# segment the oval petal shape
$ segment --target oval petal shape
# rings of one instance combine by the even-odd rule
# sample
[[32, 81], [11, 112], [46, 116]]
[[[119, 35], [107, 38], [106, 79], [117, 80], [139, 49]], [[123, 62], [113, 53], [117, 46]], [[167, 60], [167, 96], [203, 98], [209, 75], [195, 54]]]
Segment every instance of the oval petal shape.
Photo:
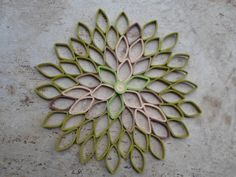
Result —
[[132, 167], [139, 173], [142, 173], [144, 169], [145, 163], [145, 159], [143, 153], [139, 148], [135, 146], [131, 151], [130, 158]]
[[189, 132], [186, 126], [182, 121], [171, 119], [172, 120], [168, 120], [167, 124], [170, 132], [173, 137], [176, 138], [181, 138], [179, 139], [185, 138], [189, 136]]
[[121, 113], [124, 109], [124, 102], [121, 96], [117, 94], [116, 94], [108, 101], [108, 105], [107, 107], [109, 116], [113, 119], [117, 119]]
[[111, 146], [106, 156], [105, 162], [106, 164], [106, 166], [108, 170], [111, 174], [114, 174], [118, 168], [120, 163], [120, 156], [118, 151], [116, 147], [117, 146]]
[[167, 120], [166, 116], [164, 114], [160, 108], [151, 104], [149, 104], [145, 103], [144, 105], [144, 109], [146, 113], [152, 120], [162, 122], [166, 122]]
[[106, 102], [104, 101], [97, 101], [99, 102], [95, 102], [88, 111], [85, 115], [86, 118], [89, 119], [93, 119], [98, 117], [102, 115], [106, 110]]
[[99, 137], [102, 136], [106, 131], [107, 133], [107, 131], [109, 127], [109, 119], [107, 114], [103, 114], [105, 115], [101, 115], [97, 120], [96, 118], [94, 131], [95, 137]]
[[47, 116], [45, 118], [42, 124], [44, 128], [56, 128], [61, 126], [63, 121], [65, 118], [67, 114], [66, 112], [62, 111], [52, 111], [54, 112], [49, 112]]
[[122, 62], [127, 58], [129, 50], [128, 42], [125, 36], [121, 36], [116, 46], [116, 50], [115, 51], [117, 59], [121, 62]]
[[82, 71], [80, 67], [77, 63], [76, 61], [72, 61], [62, 60], [61, 62], [60, 60], [59, 66], [61, 67], [65, 74], [72, 76], [77, 76], [82, 73]]
[[96, 17], [96, 26], [104, 33], [106, 33], [108, 31], [109, 27], [109, 20], [105, 12], [101, 9], [100, 8], [97, 12]]
[[118, 61], [114, 53], [111, 49], [107, 47], [104, 52], [104, 58], [105, 62], [108, 66], [114, 70], [116, 70], [118, 66]]
[[190, 118], [198, 116], [200, 114], [201, 114], [202, 111], [201, 110], [197, 104], [191, 101], [187, 100], [183, 100], [178, 103], [178, 107], [180, 108], [183, 113], [185, 117], [190, 117]]
[[156, 54], [159, 50], [159, 38], [155, 37], [157, 38], [153, 38], [146, 41], [144, 45], [144, 56], [152, 56]]
[[108, 133], [111, 143], [114, 144], [119, 140], [120, 135], [122, 131], [122, 126], [119, 119], [116, 119], [112, 121], [109, 127]]
[[151, 121], [152, 130], [154, 134], [158, 137], [162, 139], [168, 138], [170, 133], [169, 134], [169, 130], [166, 123], [157, 122], [155, 121]]
[[163, 160], [165, 157], [165, 147], [163, 141], [159, 138], [153, 135], [150, 135], [149, 138], [149, 144], [150, 150], [152, 155], [158, 159]]
[[122, 155], [122, 158], [126, 159], [128, 156], [130, 152], [133, 145], [132, 138], [130, 134], [125, 131], [123, 131], [118, 142], [118, 152], [119, 150], [121, 157]]
[[134, 41], [135, 41], [141, 37], [141, 29], [139, 24], [138, 23], [134, 23], [134, 24], [130, 26], [127, 30], [126, 35], [127, 40], [130, 46]]
[[99, 66], [98, 68], [98, 72], [100, 77], [102, 81], [108, 84], [113, 85], [115, 84], [116, 80], [116, 76], [115, 71], [105, 66]]
[[42, 98], [46, 100], [50, 100], [54, 99], [59, 96], [61, 91], [60, 90], [58, 87], [53, 84], [48, 83], [50, 84], [45, 84], [40, 86], [35, 89], [36, 94]]
[[77, 26], [77, 36], [79, 40], [80, 38], [80, 40], [85, 42], [86, 44], [90, 44], [92, 41], [91, 33], [88, 27], [84, 24], [80, 22], [79, 22]]
[[93, 44], [101, 51], [104, 51], [106, 43], [105, 41], [105, 37], [101, 31], [97, 28], [95, 28], [95, 30], [93, 32], [92, 36], [93, 40]]
[[157, 33], [158, 25], [156, 20], [152, 20], [154, 21], [151, 21], [145, 24], [142, 29], [142, 37], [144, 40], [148, 40], [154, 37], [155, 37], [156, 33]]
[[68, 89], [69, 88], [77, 84], [75, 79], [72, 77], [68, 75], [61, 75], [57, 77], [55, 77], [51, 80], [53, 85], [54, 85], [62, 90]]
[[171, 51], [175, 46], [177, 44], [178, 40], [178, 33], [174, 32], [175, 33], [171, 33], [165, 36], [161, 41], [160, 47], [162, 52], [164, 51], [165, 52]]
[[150, 120], [146, 114], [141, 110], [136, 109], [134, 113], [134, 117], [136, 124], [139, 129], [145, 133], [149, 134], [151, 133], [151, 129]]
[[136, 41], [130, 46], [129, 51], [129, 58], [132, 64], [133, 63], [134, 63], [140, 60], [143, 55], [144, 51], [144, 43], [142, 39], [139, 39]]
[[62, 43], [56, 43], [54, 46], [55, 51], [57, 56], [59, 60], [74, 60], [75, 58], [75, 56], [72, 50], [69, 45]]
[[125, 81], [127, 80], [132, 76], [133, 70], [132, 66], [129, 60], [124, 60], [118, 67], [117, 72], [117, 76], [120, 81]]
[[144, 103], [148, 103], [152, 104], [157, 105], [164, 102], [162, 101], [161, 97], [158, 96], [155, 92], [144, 90], [145, 91], [141, 91], [140, 94]]
[[127, 88], [131, 90], [140, 91], [142, 90], [149, 84], [150, 80], [148, 77], [140, 75], [136, 75], [134, 76], [128, 81]]
[[56, 150], [59, 151], [63, 151], [71, 147], [74, 143], [76, 139], [76, 131], [74, 130], [69, 130], [69, 131], [62, 133], [59, 137], [56, 142]]
[[85, 118], [83, 114], [78, 114], [80, 115], [68, 115], [64, 121], [63, 120], [62, 128], [60, 128], [64, 131], [72, 130], [73, 129], [77, 128], [84, 122]]
[[84, 41], [73, 38], [71, 38], [70, 41], [70, 46], [73, 51], [75, 54], [76, 55], [82, 57], [87, 57], [88, 55], [87, 47], [86, 46], [84, 42]]
[[91, 93], [91, 90], [86, 87], [80, 86], [75, 86], [73, 87], [63, 91], [62, 94], [63, 95], [67, 97], [73, 98], [75, 99], [79, 99], [88, 95]]
[[101, 82], [97, 76], [93, 74], [81, 74], [83, 75], [79, 75], [76, 79], [79, 83], [80, 84], [83, 86], [90, 88], [94, 88], [98, 86], [100, 83]]
[[124, 12], [120, 13], [119, 15], [115, 21], [115, 27], [121, 36], [122, 35], [127, 31], [127, 30], [129, 26], [129, 20], [127, 16]]
[[108, 152], [110, 147], [110, 141], [108, 135], [106, 134], [108, 133], [104, 134], [98, 138], [96, 145], [95, 154], [96, 154], [96, 158], [97, 160], [101, 160], [104, 159], [104, 158]]
[[150, 58], [142, 58], [142, 59], [136, 62], [133, 66], [133, 75], [141, 74], [143, 73], [149, 68], [150, 64]]
[[119, 38], [119, 34], [116, 29], [112, 26], [111, 25], [106, 35], [106, 41], [108, 46], [113, 50], [115, 50], [117, 42], [118, 42]]
[[48, 78], [53, 78], [58, 76], [62, 74], [63, 74], [63, 72], [61, 68], [56, 65], [52, 63], [42, 63], [38, 65], [37, 64], [36, 68], [41, 74]]
[[77, 114], [81, 114], [87, 112], [90, 108], [92, 105], [94, 101], [94, 98], [92, 97], [86, 96], [88, 97], [84, 97], [76, 101], [72, 106], [69, 111], [69, 113], [73, 115]]
[[93, 156], [95, 152], [95, 140], [94, 136], [91, 136], [87, 138], [83, 143], [80, 148], [79, 154], [80, 156], [79, 155], [80, 159], [80, 162], [83, 164], [87, 163]]
[[77, 58], [77, 60], [80, 66], [84, 72], [91, 73], [95, 73], [97, 72], [96, 68], [96, 64], [91, 60], [87, 58]]
[[121, 118], [121, 122], [124, 127], [126, 130], [126, 131], [131, 132], [133, 131], [134, 125], [134, 117], [132, 111], [128, 108], [126, 107], [122, 113]]
[[128, 91], [124, 93], [123, 96], [124, 102], [127, 107], [129, 107], [137, 109], [141, 109], [143, 105], [142, 106], [142, 101], [140, 96], [138, 92], [132, 91]]
[[105, 101], [111, 98], [114, 94], [115, 93], [112, 87], [108, 85], [104, 84], [102, 84], [98, 86], [93, 90], [92, 95], [94, 97], [99, 100], [103, 100]]
[[59, 96], [61, 97], [58, 97], [51, 101], [49, 105], [50, 109], [60, 111], [65, 111], [69, 110], [74, 103], [75, 101], [75, 99], [63, 96]]
[[100, 65], [104, 65], [105, 63], [103, 57], [103, 55], [101, 51], [95, 47], [91, 45], [89, 47], [89, 56], [96, 64]]

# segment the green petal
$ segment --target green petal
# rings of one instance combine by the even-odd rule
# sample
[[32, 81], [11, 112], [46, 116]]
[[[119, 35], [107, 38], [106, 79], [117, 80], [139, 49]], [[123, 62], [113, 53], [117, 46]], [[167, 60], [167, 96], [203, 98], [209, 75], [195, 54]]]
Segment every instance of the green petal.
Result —
[[62, 74], [63, 74], [63, 72], [61, 68], [56, 65], [52, 63], [42, 63], [38, 65], [37, 64], [36, 68], [41, 74], [48, 78], [53, 78]]
[[96, 151], [95, 149], [96, 158], [97, 160], [101, 160], [104, 159], [110, 148], [110, 141], [109, 137], [107, 133], [104, 134], [98, 138], [96, 145]]
[[162, 66], [167, 65], [167, 63], [169, 59], [171, 56], [171, 52], [159, 52], [152, 57], [151, 66]]
[[160, 48], [162, 52], [168, 52], [172, 50], [174, 48], [178, 41], [178, 33], [174, 32], [175, 33], [171, 33], [167, 35], [161, 40], [160, 44]]
[[188, 73], [186, 71], [178, 69], [172, 69], [170, 70], [164, 75], [163, 79], [168, 82], [173, 83], [183, 80], [187, 75]]
[[57, 56], [59, 60], [75, 60], [75, 56], [72, 50], [69, 45], [61, 43], [58, 43], [54, 45], [55, 51]]
[[106, 65], [107, 65], [115, 71], [116, 71], [116, 70], [118, 66], [118, 60], [115, 55], [115, 54], [111, 49], [107, 47], [104, 52], [104, 58]]
[[151, 67], [150, 69], [145, 72], [145, 76], [150, 77], [148, 78], [156, 79], [164, 77], [168, 72], [169, 70], [169, 68], [165, 66], [153, 66], [155, 67]]
[[163, 103], [159, 105], [161, 106], [160, 107], [168, 119], [172, 119], [181, 120], [183, 117], [184, 116], [182, 112], [175, 104], [167, 103]]
[[63, 121], [65, 118], [67, 114], [67, 112], [61, 111], [52, 111], [54, 112], [49, 112], [47, 116], [45, 118], [42, 125], [45, 128], [56, 128], [61, 126]]
[[72, 130], [79, 127], [81, 125], [82, 125], [85, 119], [85, 116], [82, 114], [79, 114], [75, 115], [68, 115], [64, 120], [62, 124], [62, 128], [60, 128], [64, 131]]
[[121, 96], [117, 94], [115, 94], [108, 102], [107, 109], [108, 107], [108, 113], [112, 120], [113, 119], [117, 119], [124, 109], [124, 102]]
[[148, 40], [154, 37], [155, 37], [156, 33], [157, 33], [158, 25], [157, 21], [156, 20], [152, 20], [154, 21], [151, 21], [145, 24], [142, 29], [142, 37], [144, 40]]
[[188, 54], [178, 53], [176, 54], [174, 54], [168, 59], [167, 64], [168, 67], [180, 69], [184, 68], [187, 64], [190, 56]]
[[60, 136], [57, 140], [56, 143], [56, 150], [59, 151], [63, 151], [71, 147], [74, 143], [76, 139], [76, 131], [74, 130], [70, 130], [66, 132], [65, 132], [62, 134]]
[[178, 105], [181, 110], [184, 114], [185, 117], [189, 117], [190, 118], [195, 117], [201, 114], [202, 111], [201, 110], [197, 104], [191, 101], [187, 100], [183, 100], [179, 102]]
[[104, 65], [105, 63], [102, 52], [97, 48], [91, 45], [89, 47], [89, 56], [93, 62], [94, 61], [96, 64], [100, 65]]
[[63, 60], [61, 60], [59, 64], [59, 65], [66, 74], [72, 76], [72, 77], [77, 76], [82, 73], [82, 69], [80, 67], [77, 63], [78, 62], [73, 61]]
[[63, 90], [64, 90], [76, 85], [77, 83], [75, 79], [69, 75], [62, 75], [58, 76], [52, 79], [52, 84], [53, 84], [57, 87]]
[[116, 76], [115, 71], [114, 71], [111, 69], [105, 66], [99, 66], [98, 68], [98, 72], [100, 77], [102, 81], [108, 84], [114, 85], [116, 81]]
[[106, 35], [106, 41], [108, 46], [113, 50], [115, 50], [117, 42], [118, 42], [119, 38], [119, 34], [115, 28], [113, 27], [115, 26], [110, 26], [110, 27]]
[[[112, 145], [114, 146], [111, 146], [106, 156], [106, 159], [105, 160], [106, 166], [108, 170], [111, 174], [114, 174], [118, 168], [120, 163], [120, 155], [116, 147], [117, 146]], [[113, 164], [112, 161], [113, 159], [116, 159], [114, 166], [111, 165]]]
[[156, 54], [158, 51], [159, 53], [159, 49], [160, 45], [159, 47], [160, 43], [159, 45], [160, 42], [158, 37], [154, 38], [152, 38], [146, 41], [144, 45], [144, 56], [152, 56]]
[[171, 134], [174, 138], [185, 138], [189, 136], [189, 134], [188, 130], [186, 126], [182, 121], [173, 119], [171, 119], [167, 121], [167, 124]]
[[171, 88], [183, 95], [186, 95], [191, 93], [196, 90], [197, 86], [197, 85], [192, 82], [191, 82], [187, 80], [182, 80], [180, 81], [179, 81], [171, 85]]
[[109, 128], [108, 132], [109, 138], [111, 143], [114, 144], [119, 140], [122, 130], [122, 126], [119, 119], [115, 119], [117, 120], [113, 120], [110, 125]]
[[110, 26], [108, 17], [107, 16], [103, 10], [101, 9], [100, 8], [97, 12], [96, 17], [96, 25], [99, 29], [100, 30], [104, 33], [106, 33], [109, 29]]
[[143, 58], [135, 63], [134, 62], [133, 69], [133, 75], [142, 74], [147, 70], [149, 69], [150, 65], [150, 58], [148, 57], [144, 57], [146, 58]]
[[106, 101], [96, 101], [91, 107], [85, 115], [86, 119], [93, 119], [97, 118], [103, 114], [104, 114], [104, 113], [106, 110]]
[[138, 129], [139, 128], [135, 128], [133, 132], [133, 140], [135, 145], [144, 152], [146, 152], [148, 149], [148, 138], [147, 134], [146, 134]]
[[104, 51], [106, 45], [106, 41], [105, 37], [101, 31], [97, 28], [95, 28], [92, 35], [93, 43], [100, 51]]
[[87, 163], [93, 156], [95, 152], [95, 146], [96, 142], [94, 141], [96, 141], [94, 136], [90, 135], [92, 136], [87, 137], [83, 143], [82, 144], [80, 148], [80, 155], [79, 153], [80, 157], [79, 155], [80, 159], [80, 162], [83, 164]]
[[115, 21], [115, 27], [117, 31], [118, 31], [120, 35], [123, 35], [127, 30], [129, 26], [129, 20], [127, 16], [123, 11], [122, 13], [120, 13]]
[[49, 83], [50, 84], [45, 84], [40, 86], [35, 89], [36, 94], [42, 98], [46, 100], [51, 100], [55, 98], [60, 95], [61, 91], [56, 85]]
[[140, 91], [142, 90], [149, 84], [150, 80], [149, 78], [141, 75], [136, 75], [134, 76], [128, 81], [127, 88], [131, 90]]
[[76, 143], [79, 144], [83, 143], [86, 139], [92, 135], [94, 131], [94, 122], [91, 120], [90, 120], [83, 122], [83, 123], [78, 130], [77, 133]]
[[91, 73], [97, 73], [96, 65], [93, 61], [88, 58], [77, 58], [77, 60], [79, 64], [80, 68], [81, 67], [84, 72]]
[[161, 97], [165, 102], [170, 103], [177, 103], [185, 98], [184, 97], [183, 95], [182, 95], [178, 92], [174, 90], [169, 89], [165, 91], [160, 94]]
[[90, 44], [92, 41], [91, 33], [88, 27], [84, 24], [80, 22], [79, 21], [77, 28], [77, 36], [79, 40], [80, 38], [80, 40], [85, 42], [86, 44]]
[[79, 75], [76, 79], [77, 82], [81, 85], [85, 87], [92, 88], [94, 88], [98, 86], [99, 84], [100, 86], [100, 82], [101, 82], [98, 76], [94, 74], [87, 73], [85, 74]]
[[88, 53], [86, 45], [83, 40], [72, 38], [71, 38], [69, 42], [69, 44], [71, 48], [75, 54], [76, 55], [80, 57], [87, 57], [88, 55]]
[[132, 45], [135, 41], [141, 37], [141, 29], [139, 24], [137, 23], [132, 24], [128, 29], [127, 28], [126, 34], [125, 34], [129, 43], [129, 45]]
[[120, 136], [120, 138], [118, 142], [118, 149], [121, 156], [125, 159], [128, 157], [130, 152], [133, 145], [133, 143], [132, 136], [127, 131], [123, 131]]
[[158, 159], [163, 160], [165, 157], [165, 148], [164, 144], [162, 140], [156, 136], [152, 135], [150, 135], [149, 138], [149, 146], [151, 154]]
[[94, 129], [94, 133], [96, 138], [101, 136], [108, 130], [109, 126], [109, 121], [108, 116], [107, 114], [103, 114], [105, 115], [101, 115], [98, 119], [95, 120], [94, 127], [95, 127]]
[[[144, 171], [145, 163], [145, 158], [143, 153], [137, 146], [133, 146], [135, 147], [131, 149], [130, 158], [132, 167], [139, 173], [142, 173]], [[138, 165], [141, 164], [141, 166]]]

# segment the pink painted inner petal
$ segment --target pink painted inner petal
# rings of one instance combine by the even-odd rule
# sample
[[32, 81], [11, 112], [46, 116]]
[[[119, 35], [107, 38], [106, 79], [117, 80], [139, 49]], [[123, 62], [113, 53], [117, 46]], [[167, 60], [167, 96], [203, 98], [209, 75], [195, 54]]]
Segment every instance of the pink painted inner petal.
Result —
[[75, 86], [73, 87], [68, 89], [62, 92], [62, 95], [73, 98], [78, 99], [79, 99], [88, 95], [89, 93], [90, 95], [91, 90], [85, 87], [81, 86]]
[[126, 106], [133, 108], [136, 108], [141, 109], [143, 105], [142, 106], [142, 101], [140, 96], [138, 92], [132, 91], [127, 91], [127, 92], [123, 94], [124, 104], [125, 102]]
[[77, 114], [81, 114], [87, 112], [90, 108], [92, 105], [94, 101], [94, 98], [90, 96], [88, 96], [83, 98], [82, 98], [76, 101], [72, 106], [69, 111], [69, 113], [73, 115]]
[[144, 43], [142, 39], [139, 39], [136, 41], [130, 46], [129, 51], [129, 58], [132, 64], [133, 63], [134, 63], [140, 60], [143, 55], [144, 49]]
[[150, 120], [146, 114], [142, 110], [136, 109], [134, 114], [135, 122], [137, 126], [137, 127], [145, 133], [149, 134], [151, 133], [151, 129]]
[[127, 59], [119, 65], [117, 71], [117, 76], [120, 81], [125, 81], [127, 80], [132, 76], [133, 70], [132, 66], [129, 60]]
[[151, 119], [162, 122], [166, 122], [167, 120], [166, 116], [164, 114], [159, 107], [155, 106], [154, 105], [145, 103], [144, 105], [144, 109], [146, 113]]
[[113, 88], [108, 85], [104, 84], [101, 84], [95, 88], [92, 93], [92, 96], [99, 100], [103, 100], [105, 101], [112, 97], [113, 96], [115, 92], [114, 92]]

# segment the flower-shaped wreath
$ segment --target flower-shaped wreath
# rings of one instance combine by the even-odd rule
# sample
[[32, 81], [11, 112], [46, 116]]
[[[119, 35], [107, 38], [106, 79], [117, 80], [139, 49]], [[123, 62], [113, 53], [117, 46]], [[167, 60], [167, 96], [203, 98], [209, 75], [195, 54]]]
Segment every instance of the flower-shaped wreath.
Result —
[[[194, 83], [186, 80], [187, 72], [183, 70], [189, 59], [189, 55], [181, 53], [174, 54], [171, 52], [177, 43], [178, 33], [172, 33], [161, 39], [156, 36], [158, 26], [156, 21], [151, 21], [142, 27], [137, 23], [130, 25], [128, 18], [124, 12], [119, 15], [115, 22], [114, 26], [110, 25], [109, 20], [103, 10], [99, 9], [96, 18], [96, 27], [92, 33], [86, 25], [78, 22], [77, 33], [77, 38], [70, 38], [69, 45], [60, 43], [55, 44], [55, 49], [60, 65], [49, 63], [40, 64], [36, 67], [41, 74], [51, 79], [51, 83], [36, 87], [36, 93], [41, 97], [50, 101], [51, 112], [45, 118], [43, 124], [44, 128], [61, 128], [62, 132], [56, 143], [56, 150], [61, 151], [66, 150], [76, 143], [80, 145], [80, 163], [86, 163], [95, 155], [97, 160], [105, 159], [106, 165], [110, 173], [114, 173], [119, 166], [120, 158], [129, 159], [133, 168], [138, 172], [143, 172], [145, 161], [144, 152], [149, 152], [158, 159], [164, 159], [165, 155], [164, 139], [170, 136], [177, 138], [184, 138], [189, 135], [188, 130], [182, 120], [186, 117], [194, 117], [202, 112], [194, 102], [185, 99], [185, 95], [194, 91], [197, 87]], [[115, 162], [110, 163], [111, 159]]]

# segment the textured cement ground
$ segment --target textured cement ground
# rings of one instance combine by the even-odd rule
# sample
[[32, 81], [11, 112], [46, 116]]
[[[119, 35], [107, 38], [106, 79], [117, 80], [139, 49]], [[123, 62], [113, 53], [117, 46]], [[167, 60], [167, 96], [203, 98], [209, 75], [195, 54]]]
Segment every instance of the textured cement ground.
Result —
[[183, 140], [176, 140], [172, 138], [167, 141], [167, 156], [165, 161], [158, 161], [147, 155], [148, 160], [144, 174], [140, 175], [133, 171], [128, 163], [123, 162], [115, 176], [126, 177], [137, 176], [154, 177], [234, 177], [236, 173], [236, 89], [236, 0], [206, 0], [184, 1], [143, 0], [138, 1], [130, 0], [111, 1], [105, 0], [69, 0], [39, 0], [0, 0], [0, 177], [73, 177], [77, 176], [90, 177], [111, 176], [105, 169], [103, 162], [92, 161], [83, 167], [79, 162], [76, 147], [62, 153], [54, 152], [54, 142], [58, 132], [44, 129], [39, 126], [48, 109], [48, 104], [33, 93], [33, 88], [44, 82], [44, 78], [39, 75], [33, 66], [46, 61], [57, 61], [52, 47], [55, 42], [67, 42], [70, 36], [75, 36], [75, 28], [78, 21], [85, 22], [94, 27], [94, 19], [97, 8], [102, 7], [113, 20], [123, 10], [127, 13], [132, 21], [138, 21], [142, 24], [152, 19], [158, 19], [160, 36], [176, 30], [180, 33], [180, 41], [175, 50], [192, 54], [188, 69], [190, 79], [199, 85], [199, 89], [191, 97], [203, 108], [203, 113], [200, 119], [193, 119], [186, 121], [191, 134], [190, 138]]

